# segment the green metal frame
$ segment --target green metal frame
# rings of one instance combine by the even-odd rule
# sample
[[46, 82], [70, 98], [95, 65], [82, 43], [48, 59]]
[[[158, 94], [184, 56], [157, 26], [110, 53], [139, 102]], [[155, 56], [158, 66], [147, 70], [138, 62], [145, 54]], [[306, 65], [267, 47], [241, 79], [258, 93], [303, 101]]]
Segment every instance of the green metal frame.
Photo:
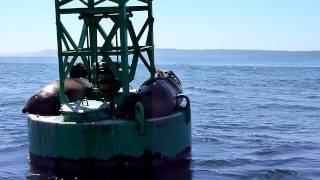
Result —
[[[64, 82], [68, 76], [72, 67], [77, 60], [81, 60], [89, 73], [88, 80], [93, 84], [95, 88], [99, 88], [97, 83], [98, 73], [97, 66], [98, 62], [105, 62], [122, 85], [122, 92], [119, 99], [121, 104], [121, 99], [129, 94], [129, 83], [134, 80], [138, 61], [141, 60], [150, 73], [151, 77], [154, 77], [156, 72], [154, 60], [154, 50], [153, 27], [154, 19], [152, 13], [152, 0], [135, 0], [142, 2], [143, 5], [133, 6], [127, 6], [128, 0], [55, 0], [58, 50], [60, 85], [60, 97], [61, 103], [65, 104], [70, 102], [64, 92]], [[73, 14], [79, 15], [79, 20], [83, 22], [83, 26], [78, 45], [61, 21], [64, 15]], [[136, 11], [144, 11], [148, 14], [145, 22], [138, 34], [136, 34], [131, 18]], [[102, 20], [106, 18], [110, 19], [113, 24], [112, 28], [108, 31], [101, 26]], [[104, 43], [100, 48], [98, 45], [98, 32], [103, 37]], [[118, 46], [111, 43], [117, 37], [118, 31], [120, 35], [120, 43]], [[111, 58], [116, 56], [120, 58], [121, 67], [117, 66], [116, 62]], [[141, 37], [147, 32], [146, 42], [141, 45]], [[104, 8], [103, 3], [114, 2], [115, 6], [106, 5]], [[129, 64], [129, 55], [133, 55], [131, 64]], [[127, 46], [130, 39], [133, 46]], [[147, 58], [143, 56], [143, 52], [147, 53]], [[82, 6], [77, 7], [77, 3], [81, 3]]]

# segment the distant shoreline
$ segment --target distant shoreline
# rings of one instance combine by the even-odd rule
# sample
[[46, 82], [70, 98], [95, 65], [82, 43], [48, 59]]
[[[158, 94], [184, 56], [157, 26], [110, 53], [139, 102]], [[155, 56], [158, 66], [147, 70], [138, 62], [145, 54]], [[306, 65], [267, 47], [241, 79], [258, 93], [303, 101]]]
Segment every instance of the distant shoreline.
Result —
[[[320, 58], [320, 50], [308, 51], [293, 51], [271, 50], [252, 50], [230, 49], [211, 49], [195, 50], [173, 49], [156, 49], [155, 51], [156, 57], [160, 58], [163, 57], [175, 57], [179, 58], [190, 57], [198, 58], [196, 57], [207, 58], [254, 58], [265, 57], [263, 58], [269, 57], [276, 58], [274, 57], [283, 58]], [[0, 57], [4, 58], [5, 57], [9, 58], [12, 57], [42, 57], [53, 58], [57, 57], [57, 50], [44, 50], [36, 52], [16, 53], [0, 53]]]

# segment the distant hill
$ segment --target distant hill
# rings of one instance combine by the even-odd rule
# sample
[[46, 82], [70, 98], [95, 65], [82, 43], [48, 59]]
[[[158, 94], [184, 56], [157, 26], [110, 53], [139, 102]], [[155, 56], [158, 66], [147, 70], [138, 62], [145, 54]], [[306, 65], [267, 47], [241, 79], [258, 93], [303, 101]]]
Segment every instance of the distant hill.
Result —
[[[320, 51], [281, 51], [259, 50], [225, 50], [221, 49], [211, 50], [191, 50], [169, 49], [156, 49], [155, 51], [156, 57], [160, 58], [163, 57], [186, 58], [204, 58], [208, 59], [227, 58], [253, 58], [257, 59], [262, 58], [274, 58], [272, 59], [279, 58], [281, 59], [286, 58], [320, 58]], [[36, 52], [18, 53], [0, 53], [0, 57], [57, 57], [57, 50], [45, 50], [43, 51]]]
[[279, 58], [283, 59], [284, 58], [319, 58], [320, 60], [320, 51], [281, 51], [259, 50], [222, 50], [224, 49], [218, 50], [220, 49], [212, 50], [187, 50], [165, 49], [157, 49], [156, 51], [156, 55], [160, 57], [181, 57], [181, 58], [185, 57], [191, 58], [191, 57], [195, 58], [199, 57], [200, 58], [212, 59], [227, 58], [237, 58], [235, 59], [244, 58], [246, 59], [251, 58], [257, 59], [262, 58], [273, 58], [271, 59]]
[[31, 52], [27, 52], [11, 53], [0, 53], [0, 57], [56, 57], [57, 55], [57, 50], [42, 50], [44, 51]]

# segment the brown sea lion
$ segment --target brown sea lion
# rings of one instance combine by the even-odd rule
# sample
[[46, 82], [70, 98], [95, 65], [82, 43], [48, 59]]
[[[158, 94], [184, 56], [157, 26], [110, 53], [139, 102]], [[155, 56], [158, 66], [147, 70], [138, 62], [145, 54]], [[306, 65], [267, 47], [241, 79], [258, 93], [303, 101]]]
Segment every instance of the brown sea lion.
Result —
[[169, 115], [176, 111], [177, 102], [176, 98], [179, 94], [183, 93], [180, 80], [178, 78], [172, 71], [158, 71], [155, 78], [151, 78], [142, 84], [140, 88], [136, 94], [132, 94], [126, 97], [124, 102], [122, 106], [118, 109], [124, 114], [124, 116], [130, 119], [134, 118], [134, 114], [135, 106], [137, 102], [141, 102], [143, 104], [145, 112], [145, 117], [150, 118], [159, 117]]
[[[35, 114], [45, 116], [55, 115], [59, 115], [60, 107], [61, 105], [59, 96], [60, 92], [60, 85], [59, 81], [55, 81], [45, 87], [39, 92], [30, 98], [25, 105], [22, 110], [23, 113]], [[88, 81], [84, 79], [78, 78], [67, 78], [64, 83], [65, 87], [65, 92], [70, 102], [73, 102], [87, 98], [93, 85]]]

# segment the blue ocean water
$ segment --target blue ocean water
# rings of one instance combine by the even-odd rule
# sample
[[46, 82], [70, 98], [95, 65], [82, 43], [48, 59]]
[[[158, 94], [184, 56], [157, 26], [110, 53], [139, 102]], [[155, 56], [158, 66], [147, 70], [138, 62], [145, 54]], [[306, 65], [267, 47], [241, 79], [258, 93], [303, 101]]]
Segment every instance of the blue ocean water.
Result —
[[[291, 59], [184, 59], [161, 58], [157, 60], [159, 69], [174, 70], [183, 83], [185, 93], [190, 96], [192, 103], [192, 158], [190, 166], [179, 169], [165, 169], [160, 172], [141, 172], [147, 174], [155, 173], [151, 177], [158, 179], [288, 179], [317, 179], [320, 175], [320, 59], [309, 59], [305, 58]], [[56, 58], [0, 58], [0, 154], [0, 179], [56, 179], [70, 177], [64, 174], [56, 174], [52, 172], [40, 172], [30, 167], [27, 157], [28, 153], [27, 124], [26, 116], [21, 113], [21, 108], [27, 99], [47, 84], [56, 79], [58, 75]], [[146, 77], [146, 73], [139, 73], [133, 85], [137, 87]], [[121, 179], [133, 179], [132, 174], [128, 175], [122, 174]], [[136, 179], [140, 179], [143, 175], [139, 174]], [[138, 72], [145, 70], [140, 66]]]

